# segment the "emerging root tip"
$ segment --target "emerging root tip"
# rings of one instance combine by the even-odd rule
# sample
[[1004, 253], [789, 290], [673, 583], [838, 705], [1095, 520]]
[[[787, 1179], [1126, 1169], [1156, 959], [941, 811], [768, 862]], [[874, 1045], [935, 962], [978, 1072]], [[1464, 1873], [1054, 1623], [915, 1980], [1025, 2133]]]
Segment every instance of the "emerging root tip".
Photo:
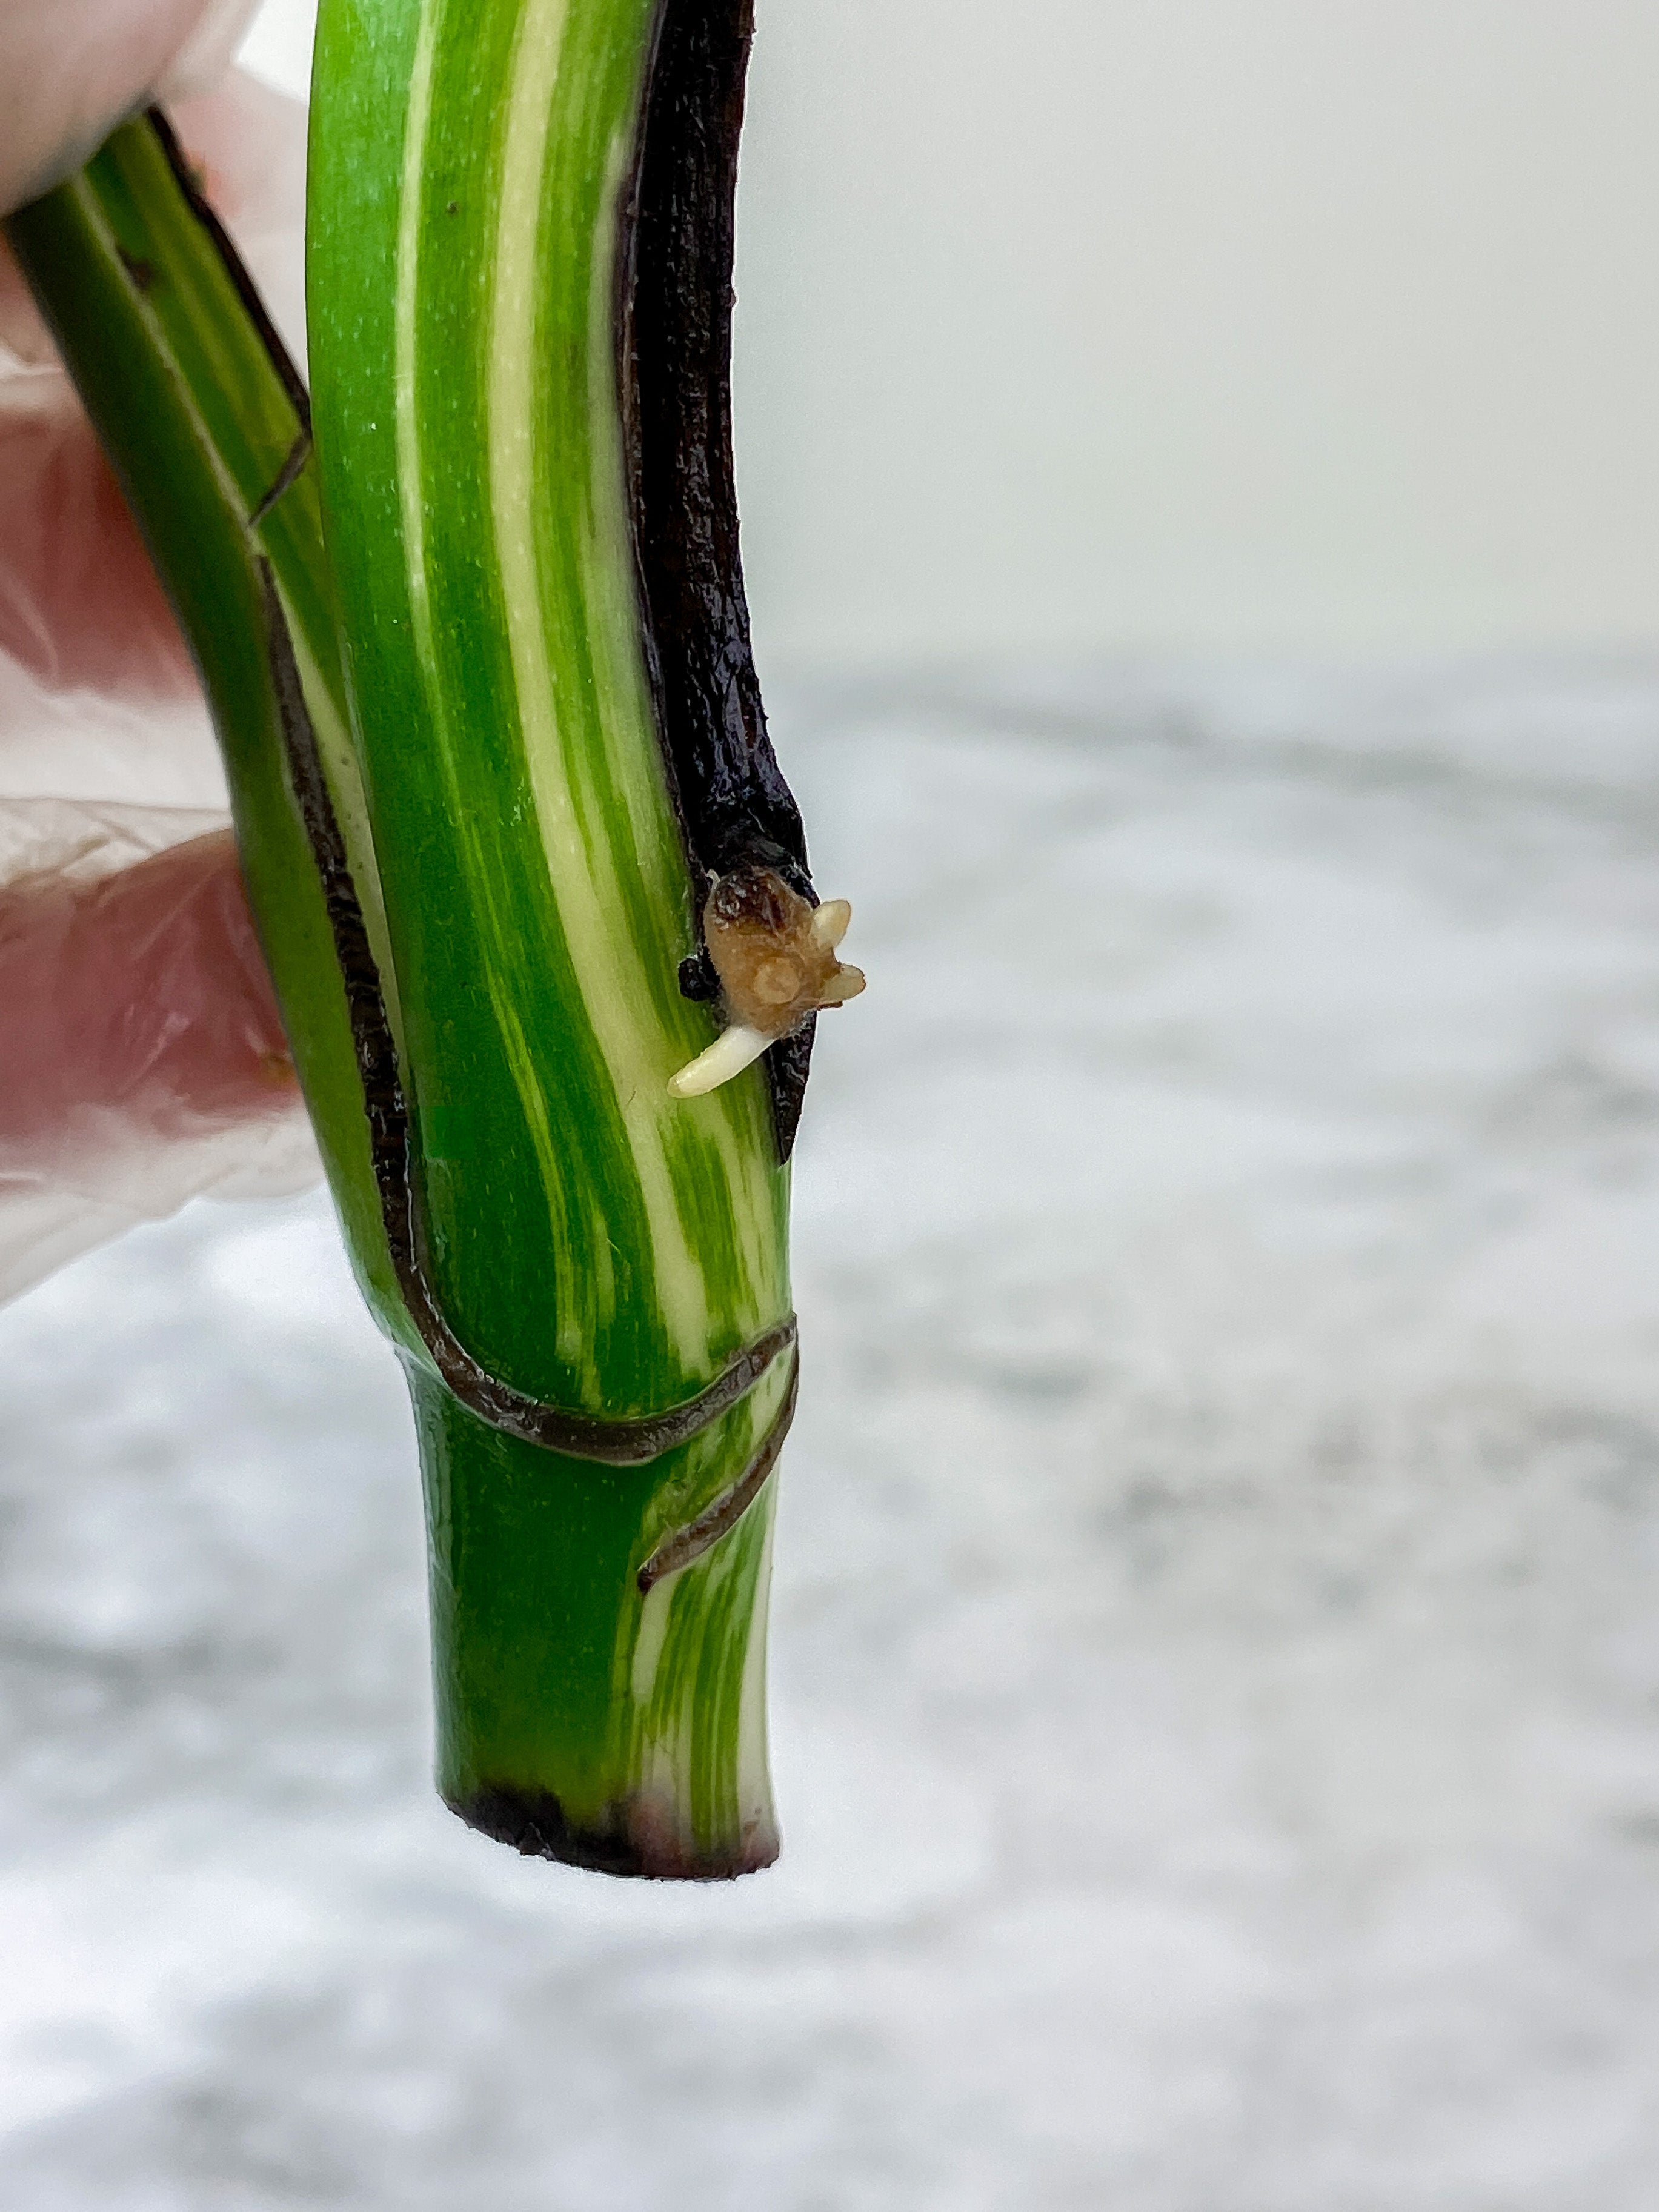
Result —
[[809, 928], [813, 942], [822, 949], [832, 951], [837, 949], [845, 938], [852, 919], [851, 902], [843, 899], [823, 902], [813, 913]]
[[714, 1045], [670, 1080], [670, 1092], [678, 1099], [706, 1095], [751, 1066], [769, 1046], [799, 1030], [815, 1014], [854, 999], [866, 988], [862, 971], [842, 963], [836, 955], [852, 921], [852, 906], [845, 900], [826, 901], [815, 908], [770, 869], [751, 867], [715, 880], [702, 919], [709, 957], [719, 979], [729, 1026]]
[[732, 1079], [757, 1061], [774, 1040], [757, 1030], [735, 1024], [699, 1057], [681, 1070], [671, 1079], [668, 1088], [674, 1097], [686, 1099], [707, 1095]]
[[827, 1008], [846, 1003], [861, 994], [866, 988], [866, 979], [862, 970], [843, 963], [824, 986], [821, 1003], [822, 1007]]

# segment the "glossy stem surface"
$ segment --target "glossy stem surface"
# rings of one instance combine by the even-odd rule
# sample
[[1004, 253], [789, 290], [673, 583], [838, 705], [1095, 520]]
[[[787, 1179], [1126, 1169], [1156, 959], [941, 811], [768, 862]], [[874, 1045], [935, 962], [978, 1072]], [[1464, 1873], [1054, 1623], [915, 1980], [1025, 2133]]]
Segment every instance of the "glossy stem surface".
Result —
[[[629, 216], [661, 22], [653, 0], [324, 0], [313, 83], [309, 325], [325, 535], [349, 656], [352, 713], [393, 969], [425, 1270], [436, 1303], [467, 1353], [514, 1393], [605, 1420], [645, 1419], [690, 1401], [788, 1321], [787, 1183], [763, 1071], [694, 1103], [672, 1098], [668, 1081], [716, 1035], [711, 1013], [681, 994], [681, 967], [699, 948], [695, 885], [652, 694], [629, 506], [617, 344]], [[523, 1443], [414, 1370], [433, 1523], [441, 1783], [465, 1817], [521, 1844], [647, 1875], [738, 1871], [770, 1850], [760, 1685], [769, 1481], [723, 1524], [794, 1396], [792, 1347], [736, 1406], [641, 1469], [609, 1471]], [[647, 1561], [695, 1524], [712, 1540], [646, 1589]]]
[[[765, 1760], [764, 1619], [775, 1464], [797, 1389], [785, 1253], [787, 1190], [761, 1075], [689, 1107], [669, 1100], [667, 1078], [714, 1034], [677, 981], [696, 942], [691, 880], [652, 713], [626, 510], [615, 355], [616, 239], [655, 28], [639, 0], [427, 6], [326, 0], [313, 107], [311, 319], [319, 399], [313, 455], [303, 392], [159, 117], [126, 125], [76, 178], [12, 221], [9, 234], [116, 466], [198, 660], [227, 759], [249, 890], [361, 1283], [409, 1370], [428, 1498], [441, 1788], [463, 1817], [520, 1848], [621, 1874], [716, 1879], [766, 1863], [776, 1848]], [[601, 1465], [580, 1443], [589, 1429], [648, 1431], [749, 1358], [755, 1378], [641, 1464]], [[570, 1418], [570, 1453], [507, 1431], [501, 1405]], [[460, 1396], [433, 1348], [439, 1329], [462, 1352]], [[387, 1200], [391, 1156], [403, 1158], [404, 1196]]]

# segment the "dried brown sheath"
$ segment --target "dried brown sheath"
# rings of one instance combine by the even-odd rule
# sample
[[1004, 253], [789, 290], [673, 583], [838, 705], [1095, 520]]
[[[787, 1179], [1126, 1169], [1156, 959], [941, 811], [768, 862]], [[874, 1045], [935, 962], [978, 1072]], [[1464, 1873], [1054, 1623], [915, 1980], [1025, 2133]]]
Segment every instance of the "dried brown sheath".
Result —
[[[737, 168], [753, 20], [752, 0], [660, 0], [632, 182], [625, 199], [617, 260], [617, 325], [629, 509], [647, 668], [659, 732], [702, 911], [713, 877], [769, 867], [815, 904], [801, 817], [771, 746], [752, 651], [740, 556], [732, 436], [731, 348]], [[811, 1060], [812, 1023], [766, 1054], [780, 1157], [787, 1161], [793, 1149]], [[687, 996], [713, 998], [718, 988], [704, 952], [684, 974]]]

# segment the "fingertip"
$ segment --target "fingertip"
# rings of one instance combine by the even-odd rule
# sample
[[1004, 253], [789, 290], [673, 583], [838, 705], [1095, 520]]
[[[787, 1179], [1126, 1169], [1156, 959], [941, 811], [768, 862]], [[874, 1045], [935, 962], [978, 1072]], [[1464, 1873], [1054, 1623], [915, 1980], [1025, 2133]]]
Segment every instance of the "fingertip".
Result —
[[0, 212], [9, 212], [44, 193], [90, 155], [121, 119], [158, 99], [204, 89], [227, 69], [257, 0], [53, 0], [53, 4], [15, 6], [0, 9]]
[[139, 698], [172, 698], [188, 692], [194, 682], [189, 653], [135, 521], [90, 423], [64, 380], [57, 379], [0, 416], [0, 648], [46, 691], [92, 690]]
[[195, 840], [89, 885], [27, 883], [0, 896], [0, 1060], [8, 1074], [0, 1091], [0, 1157], [42, 1170], [93, 1131], [100, 1146], [164, 1142], [260, 1119], [294, 1103], [296, 1087], [289, 1047], [243, 888], [234, 840], [226, 831]]

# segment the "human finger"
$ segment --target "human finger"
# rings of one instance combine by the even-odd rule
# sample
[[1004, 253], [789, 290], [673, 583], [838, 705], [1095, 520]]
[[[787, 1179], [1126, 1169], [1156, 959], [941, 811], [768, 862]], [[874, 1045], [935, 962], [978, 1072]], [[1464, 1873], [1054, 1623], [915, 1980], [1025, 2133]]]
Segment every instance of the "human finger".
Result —
[[11, 1176], [60, 1172], [91, 1153], [178, 1140], [291, 1108], [296, 1097], [294, 1071], [270, 981], [254, 933], [230, 833], [218, 831], [88, 884], [56, 878], [25, 880], [0, 896], [0, 1170]]
[[42, 193], [88, 155], [122, 118], [153, 100], [181, 99], [203, 90], [228, 68], [258, 0], [0, 0], [0, 212], [7, 212]]
[[[22, 797], [222, 807], [224, 798], [185, 647], [108, 466], [17, 271], [0, 246], [0, 808]], [[173, 111], [185, 147], [206, 173], [212, 197], [237, 238], [276, 315], [298, 345], [304, 166], [304, 107], [235, 73], [210, 96]], [[9, 870], [0, 852], [0, 883]]]

